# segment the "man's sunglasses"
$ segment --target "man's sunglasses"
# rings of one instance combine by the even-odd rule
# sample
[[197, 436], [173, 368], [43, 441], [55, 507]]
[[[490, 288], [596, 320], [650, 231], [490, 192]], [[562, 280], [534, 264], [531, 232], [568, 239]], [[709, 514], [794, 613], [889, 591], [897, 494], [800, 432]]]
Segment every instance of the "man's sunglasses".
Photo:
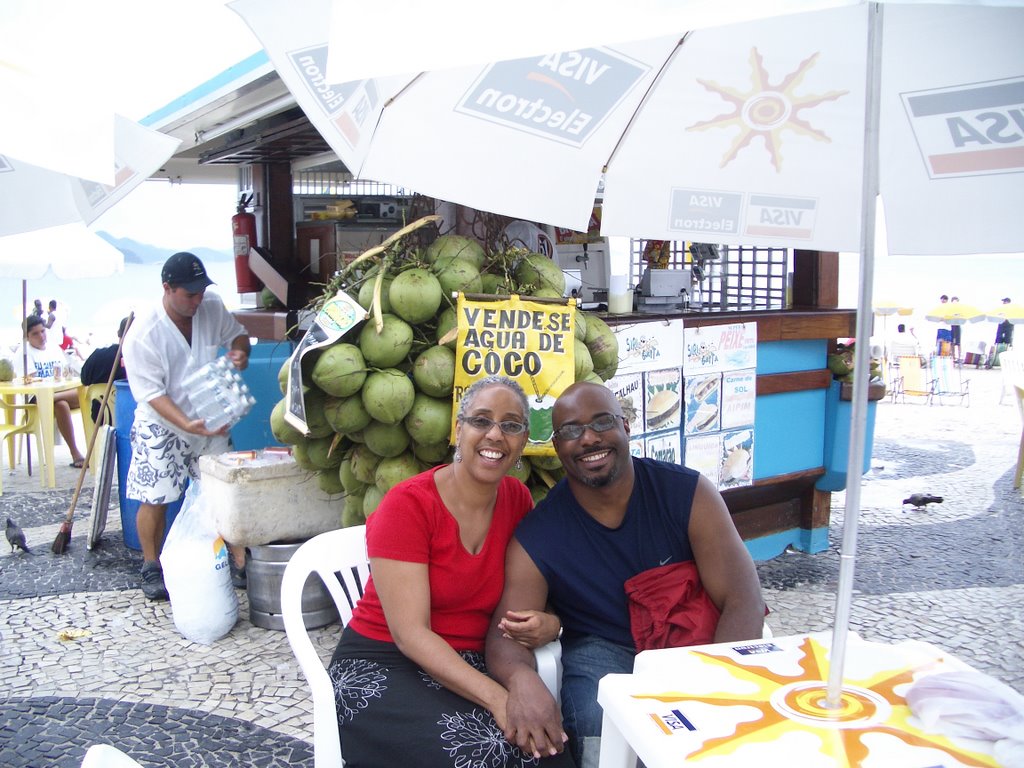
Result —
[[580, 438], [588, 428], [596, 433], [606, 432], [616, 426], [617, 420], [625, 417], [611, 414], [605, 414], [596, 418], [588, 424], [580, 424], [572, 423], [563, 425], [554, 431], [552, 437], [555, 439], [569, 441], [576, 440]]

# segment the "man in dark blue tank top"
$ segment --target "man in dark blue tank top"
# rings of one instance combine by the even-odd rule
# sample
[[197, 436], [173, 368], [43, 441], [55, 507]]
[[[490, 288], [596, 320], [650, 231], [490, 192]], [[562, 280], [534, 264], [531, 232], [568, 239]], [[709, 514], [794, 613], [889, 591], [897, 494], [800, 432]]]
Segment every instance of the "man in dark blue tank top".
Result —
[[[597, 682], [607, 673], [632, 673], [635, 650], [624, 583], [633, 576], [668, 564], [695, 561], [704, 588], [721, 613], [715, 632], [715, 643], [761, 637], [765, 609], [753, 562], [734, 526], [723, 498], [710, 481], [689, 468], [629, 456], [629, 426], [613, 393], [602, 385], [580, 382], [566, 390], [553, 408], [554, 445], [567, 475], [520, 524], [507, 553], [505, 586], [487, 642], [487, 668], [508, 690], [508, 737], [522, 748], [546, 755], [561, 737], [563, 721], [579, 766], [597, 765], [602, 713], [597, 701]], [[563, 622], [561, 711], [536, 674], [530, 650], [503, 635], [508, 610], [544, 609], [548, 604]]]

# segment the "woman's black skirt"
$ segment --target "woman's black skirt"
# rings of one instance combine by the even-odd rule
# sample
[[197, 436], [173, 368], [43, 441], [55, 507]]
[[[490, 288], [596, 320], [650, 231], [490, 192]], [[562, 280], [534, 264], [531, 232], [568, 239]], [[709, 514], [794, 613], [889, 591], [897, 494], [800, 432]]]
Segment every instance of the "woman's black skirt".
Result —
[[[416, 766], [420, 768], [517, 768], [523, 766], [542, 766], [546, 768], [563, 768], [574, 766], [567, 750], [557, 757], [537, 761], [507, 741], [488, 710], [448, 690], [401, 653], [394, 644], [367, 639], [346, 627], [328, 668], [334, 688], [345, 768], [394, 768], [398, 766]], [[486, 672], [481, 653], [461, 652], [462, 657], [479, 671]]]

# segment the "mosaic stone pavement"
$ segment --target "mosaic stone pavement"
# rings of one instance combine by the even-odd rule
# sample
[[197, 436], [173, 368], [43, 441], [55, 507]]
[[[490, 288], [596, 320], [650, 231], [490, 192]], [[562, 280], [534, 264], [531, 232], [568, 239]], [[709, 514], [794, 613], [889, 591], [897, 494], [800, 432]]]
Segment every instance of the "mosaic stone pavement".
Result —
[[[78, 472], [60, 464], [57, 490], [41, 491], [36, 477], [4, 471], [0, 517], [11, 517], [24, 528], [32, 553], [12, 553], [0, 545], [0, 764], [6, 768], [78, 767], [89, 745], [110, 742], [145, 766], [312, 766], [310, 702], [284, 634], [252, 626], [244, 591], [238, 590], [240, 620], [228, 636], [207, 647], [184, 639], [175, 628], [169, 603], [149, 603], [136, 588], [141, 554], [124, 547], [115, 492], [102, 541], [92, 552], [86, 548], [93, 479], [88, 475], [77, 509], [70, 548], [60, 556], [49, 551], [78, 480]], [[971, 370], [971, 406], [878, 403], [873, 464], [863, 483], [851, 628], [870, 641], [896, 642], [912, 638], [932, 643], [1024, 692], [1024, 497], [1010, 486], [1021, 426], [1014, 403], [999, 404], [1000, 372]], [[757, 565], [771, 613], [768, 620], [776, 635], [829, 630], [833, 622], [845, 493], [833, 494], [833, 524], [828, 551], [812, 555], [792, 551]], [[323, 658], [328, 658], [341, 631], [335, 625], [311, 632]], [[914, 491], [941, 495], [945, 502], [919, 510], [900, 501]], [[81, 637], [61, 639], [64, 630], [82, 630]]]

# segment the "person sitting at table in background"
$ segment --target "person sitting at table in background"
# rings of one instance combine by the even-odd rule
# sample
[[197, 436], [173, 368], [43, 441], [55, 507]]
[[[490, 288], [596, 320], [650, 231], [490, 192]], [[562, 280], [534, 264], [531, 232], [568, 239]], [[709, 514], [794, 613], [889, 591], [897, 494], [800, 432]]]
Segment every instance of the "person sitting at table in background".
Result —
[[[34, 314], [25, 319], [25, 338], [28, 343], [15, 353], [15, 363], [18, 367], [20, 375], [25, 376], [25, 367], [23, 363], [27, 359], [29, 373], [41, 379], [55, 379], [55, 366], [60, 366], [63, 371], [66, 365], [65, 355], [56, 345], [48, 344], [47, 332], [43, 318]], [[84, 462], [84, 457], [77, 446], [71, 411], [80, 407], [77, 389], [68, 389], [54, 394], [54, 418], [60, 434], [67, 445], [72, 458], [71, 466], [81, 468]]]
[[[528, 513], [533, 503], [527, 487], [506, 473], [518, 462], [527, 441], [529, 409], [525, 394], [514, 381], [501, 377], [487, 377], [469, 387], [459, 402], [453, 463], [432, 468], [393, 487], [366, 522], [366, 544], [372, 574], [330, 661], [345, 763], [354, 767], [415, 765], [421, 768], [479, 765], [494, 768], [532, 764], [531, 758], [501, 736], [506, 724], [506, 690], [486, 674], [482, 653], [490, 619], [501, 594], [506, 546], [518, 522]], [[535, 646], [557, 637], [558, 619], [539, 610], [523, 620], [531, 627]], [[573, 765], [559, 742], [543, 765]]]
[[[95, 349], [86, 360], [82, 367], [80, 378], [83, 385], [106, 384], [117, 357], [118, 344], [111, 345]], [[95, 397], [91, 400], [90, 407], [93, 421], [98, 423], [101, 404], [100, 399]], [[127, 376], [122, 359], [118, 363], [118, 367], [113, 380], [125, 380]], [[121, 320], [117, 332], [117, 338], [122, 339], [129, 318], [125, 317]], [[108, 406], [106, 417], [106, 423], [112, 423], [112, 414]]]
[[[578, 381], [556, 400], [553, 413], [553, 443], [566, 474], [517, 528], [507, 553], [504, 591], [487, 637], [486, 660], [492, 675], [508, 689], [506, 736], [520, 745], [533, 742], [542, 752], [566, 730], [577, 765], [597, 766], [602, 719], [597, 697], [599, 679], [609, 673], [631, 673], [639, 642], [646, 648], [692, 643], [651, 643], [644, 629], [631, 620], [632, 607], [626, 592], [637, 582], [668, 578], [667, 592], [682, 592], [684, 577], [694, 592], [673, 604], [672, 612], [700, 607], [707, 637], [696, 642], [723, 642], [761, 638], [765, 610], [757, 572], [720, 493], [707, 478], [684, 466], [631, 457], [629, 450], [629, 426], [613, 393], [602, 385]], [[509, 634], [517, 620], [512, 608], [542, 610], [548, 605], [562, 620], [562, 711], [539, 679], [530, 653]]]
[[220, 346], [229, 347], [228, 357], [239, 371], [247, 368], [251, 344], [245, 328], [232, 316], [218, 296], [205, 292], [212, 283], [202, 262], [193, 254], [181, 251], [168, 258], [161, 271], [163, 294], [161, 304], [135, 322], [126, 332], [123, 353], [130, 389], [137, 404], [131, 435], [132, 455], [126, 482], [126, 498], [141, 502], [136, 515], [137, 531], [142, 550], [141, 588], [148, 600], [168, 600], [159, 558], [164, 539], [167, 506], [182, 497], [189, 477], [198, 480], [198, 457], [229, 451], [228, 427], [210, 431], [197, 416], [183, 387], [184, 378], [215, 358]]

